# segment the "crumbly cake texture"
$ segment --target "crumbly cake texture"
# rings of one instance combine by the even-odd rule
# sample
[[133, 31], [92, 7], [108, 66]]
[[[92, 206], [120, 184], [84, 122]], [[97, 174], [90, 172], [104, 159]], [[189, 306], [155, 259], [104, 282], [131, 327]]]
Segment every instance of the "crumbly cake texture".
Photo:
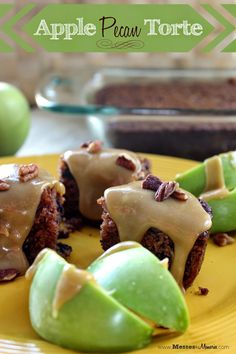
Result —
[[[67, 257], [72, 250], [70, 246], [58, 242], [58, 239], [63, 211], [64, 194], [64, 186], [56, 180], [46, 171], [41, 169], [35, 164], [23, 165], [10, 164], [6, 165], [0, 165], [1, 173], [0, 185], [1, 201], [1, 213], [0, 234], [6, 237], [7, 247], [7, 255], [3, 243], [1, 247], [0, 281], [8, 281], [12, 280], [17, 276], [23, 274], [28, 265], [32, 264], [34, 260], [40, 251], [45, 248], [50, 248], [57, 251], [62, 256]], [[26, 259], [23, 266], [18, 260], [20, 254], [24, 254]], [[18, 234], [19, 244], [14, 241], [15, 234]], [[9, 211], [13, 203], [14, 207]]]
[[[172, 265], [175, 253], [175, 245], [172, 239], [166, 234], [160, 230], [154, 227], [150, 227], [144, 234], [140, 243], [160, 259], [168, 258], [168, 265], [170, 270]], [[193, 244], [192, 248], [188, 254], [183, 274], [183, 279], [182, 284], [185, 289], [191, 285], [199, 272], [203, 261], [209, 235], [209, 231], [205, 231], [200, 233]], [[155, 193], [154, 198], [158, 203], [170, 198], [178, 199], [180, 203], [184, 203], [188, 198], [184, 191], [175, 188], [179, 185], [175, 182], [163, 182], [158, 178], [151, 175], [148, 175], [142, 183], [142, 188], [151, 190]], [[103, 208], [101, 230], [101, 244], [104, 251], [121, 241], [119, 234], [118, 227], [110, 215], [106, 205], [106, 200], [104, 196], [99, 202], [102, 208]], [[212, 218], [212, 211], [208, 204], [204, 200], [199, 200], [199, 203], [207, 214]], [[169, 217], [171, 223], [171, 214]]]
[[50, 248], [56, 250], [57, 246], [57, 241], [61, 219], [61, 214], [63, 210], [62, 203], [63, 203], [63, 199], [57, 192], [55, 188], [46, 188], [43, 192], [41, 198], [35, 217], [34, 224], [28, 236], [25, 241], [23, 246], [23, 250], [28, 260], [29, 264], [32, 264], [35, 258], [40, 251], [45, 248]]

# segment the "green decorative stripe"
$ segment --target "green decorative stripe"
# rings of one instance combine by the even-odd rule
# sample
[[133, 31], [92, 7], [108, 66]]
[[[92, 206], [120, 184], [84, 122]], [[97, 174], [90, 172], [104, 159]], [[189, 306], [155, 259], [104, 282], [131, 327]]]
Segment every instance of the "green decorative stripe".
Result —
[[13, 27], [16, 23], [30, 12], [36, 5], [34, 4], [29, 4], [25, 6], [21, 9], [21, 10], [7, 21], [2, 27], [3, 31], [11, 38], [23, 49], [28, 52], [32, 52], [34, 51], [32, 47], [21, 38], [16, 32]]
[[[230, 4], [227, 4], [223, 5], [226, 10], [232, 15], [235, 17], [236, 17], [236, 5]], [[224, 48], [223, 52], [236, 52], [236, 40], [234, 40], [225, 48]], [[235, 31], [235, 26], [234, 29]]]
[[217, 19], [217, 21], [221, 23], [224, 27], [224, 31], [219, 34], [216, 38], [207, 45], [204, 49], [205, 52], [209, 52], [213, 49], [221, 42], [231, 33], [234, 31], [234, 26], [224, 17], [210, 5], [208, 4], [203, 5], [203, 6], [211, 15]]
[[[0, 18], [4, 17], [8, 11], [9, 12], [13, 7], [13, 5], [9, 4], [3, 4], [1, 5], [0, 6]], [[13, 48], [6, 43], [1, 39], [0, 40], [0, 51], [3, 52], [9, 52], [13, 51]]]

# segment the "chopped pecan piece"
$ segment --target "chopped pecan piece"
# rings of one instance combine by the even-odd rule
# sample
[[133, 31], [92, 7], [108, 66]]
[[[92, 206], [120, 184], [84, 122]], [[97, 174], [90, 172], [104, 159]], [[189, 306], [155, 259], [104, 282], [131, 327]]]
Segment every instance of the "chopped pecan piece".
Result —
[[37, 177], [38, 177], [39, 169], [37, 165], [35, 164], [31, 164], [27, 165], [21, 165], [19, 169], [19, 173], [20, 181], [23, 182], [27, 182]]
[[100, 152], [102, 148], [102, 142], [98, 140], [94, 140], [96, 141], [92, 141], [88, 144], [87, 151], [90, 153], [94, 153], [92, 154]]
[[162, 182], [159, 178], [154, 176], [150, 174], [149, 174], [142, 183], [142, 187], [143, 189], [147, 189], [155, 191], [157, 191], [160, 186], [162, 183]]
[[163, 201], [169, 198], [174, 192], [177, 186], [177, 183], [173, 181], [169, 181], [171, 182], [164, 182], [160, 185], [155, 194], [155, 200], [159, 202]]
[[89, 144], [93, 143], [92, 142], [91, 140], [86, 142], [85, 142], [80, 145], [80, 148], [88, 148]]
[[15, 269], [6, 269], [4, 270], [0, 270], [0, 281], [10, 281], [17, 277], [20, 273]]
[[208, 295], [209, 291], [209, 289], [204, 287], [197, 287], [200, 289], [197, 291], [197, 295], [201, 295], [205, 296]]
[[0, 179], [0, 191], [6, 191], [10, 189], [10, 185], [5, 181]]
[[182, 191], [178, 190], [175, 190], [171, 196], [172, 198], [182, 201], [187, 201], [188, 199], [188, 195]]
[[116, 160], [116, 164], [129, 170], [134, 171], [135, 171], [136, 167], [133, 161], [130, 159], [125, 155], [120, 155]]
[[226, 233], [216, 233], [218, 234], [213, 234], [212, 237], [213, 241], [217, 246], [222, 247], [233, 243], [236, 241], [233, 238]]

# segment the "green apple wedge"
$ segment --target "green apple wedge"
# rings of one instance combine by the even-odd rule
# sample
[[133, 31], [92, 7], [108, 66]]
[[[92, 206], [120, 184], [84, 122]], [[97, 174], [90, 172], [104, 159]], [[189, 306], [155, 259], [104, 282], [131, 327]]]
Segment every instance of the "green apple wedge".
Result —
[[[226, 232], [232, 231], [236, 229], [236, 150], [231, 152], [225, 153], [219, 155], [222, 163], [223, 171], [224, 175], [225, 185], [230, 192], [228, 196], [220, 199], [216, 199], [208, 200], [208, 203], [212, 209], [213, 215], [211, 233]], [[180, 187], [190, 192], [198, 197], [204, 192], [206, 185], [205, 165], [202, 163], [197, 166], [183, 173], [176, 176], [176, 181], [179, 183]]]
[[122, 242], [112, 247], [90, 265], [88, 269], [94, 276], [97, 282], [103, 287], [118, 301], [139, 315], [152, 321], [159, 325], [181, 332], [185, 331], [189, 324], [189, 316], [184, 297], [179, 287], [171, 274], [159, 259], [146, 249], [136, 242], [126, 241], [128, 242]]
[[120, 304], [98, 285], [94, 279], [85, 283], [75, 295], [61, 306], [56, 317], [53, 314], [53, 304], [58, 283], [65, 267], [72, 267], [76, 273], [77, 269], [74, 265], [69, 265], [66, 261], [51, 250], [47, 250], [44, 254], [38, 256], [40, 260], [33, 265], [36, 269], [32, 278], [32, 283], [30, 288], [29, 305], [30, 318], [33, 327], [38, 334], [46, 340], [71, 349], [87, 352], [114, 352], [129, 351], [141, 348], [147, 345], [151, 340], [153, 329], [144, 321]]
[[[197, 197], [204, 192], [206, 185], [206, 180], [205, 167], [204, 162], [193, 168], [182, 173], [177, 175], [175, 180], [180, 184], [180, 187], [192, 193]], [[226, 187], [230, 190], [234, 189], [236, 186], [236, 150], [231, 152], [225, 153], [219, 155], [220, 159], [221, 159]]]

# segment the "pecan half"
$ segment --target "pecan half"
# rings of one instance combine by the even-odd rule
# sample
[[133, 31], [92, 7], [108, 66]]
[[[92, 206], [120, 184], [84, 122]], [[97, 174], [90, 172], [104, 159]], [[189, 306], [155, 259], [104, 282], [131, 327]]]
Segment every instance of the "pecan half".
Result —
[[188, 195], [182, 191], [178, 190], [175, 190], [171, 196], [171, 197], [180, 201], [187, 201], [188, 199]]
[[6, 182], [5, 181], [0, 179], [0, 191], [6, 191], [10, 189], [10, 185]]
[[157, 190], [160, 186], [162, 183], [162, 181], [157, 177], [150, 174], [149, 174], [142, 183], [142, 188], [145, 189], [156, 191], [157, 191]]
[[102, 148], [102, 142], [98, 140], [94, 140], [96, 141], [92, 141], [88, 144], [87, 151], [90, 153], [94, 153], [92, 154], [100, 152]]
[[226, 233], [216, 233], [218, 234], [213, 234], [212, 237], [213, 241], [217, 246], [222, 247], [226, 246], [227, 245], [233, 244], [236, 241], [233, 238]]
[[116, 160], [116, 164], [131, 171], [135, 171], [136, 167], [133, 161], [130, 159], [125, 155], [120, 155]]
[[172, 181], [168, 182], [164, 182], [160, 185], [155, 194], [155, 200], [159, 202], [163, 201], [169, 198], [174, 192], [176, 188], [177, 184], [176, 182]]
[[22, 182], [26, 182], [31, 180], [37, 177], [38, 177], [39, 169], [37, 165], [35, 164], [29, 164], [27, 165], [21, 165], [19, 169], [19, 173], [20, 181]]
[[0, 270], [0, 281], [10, 281], [17, 277], [20, 273], [15, 269], [6, 269], [4, 270]]

